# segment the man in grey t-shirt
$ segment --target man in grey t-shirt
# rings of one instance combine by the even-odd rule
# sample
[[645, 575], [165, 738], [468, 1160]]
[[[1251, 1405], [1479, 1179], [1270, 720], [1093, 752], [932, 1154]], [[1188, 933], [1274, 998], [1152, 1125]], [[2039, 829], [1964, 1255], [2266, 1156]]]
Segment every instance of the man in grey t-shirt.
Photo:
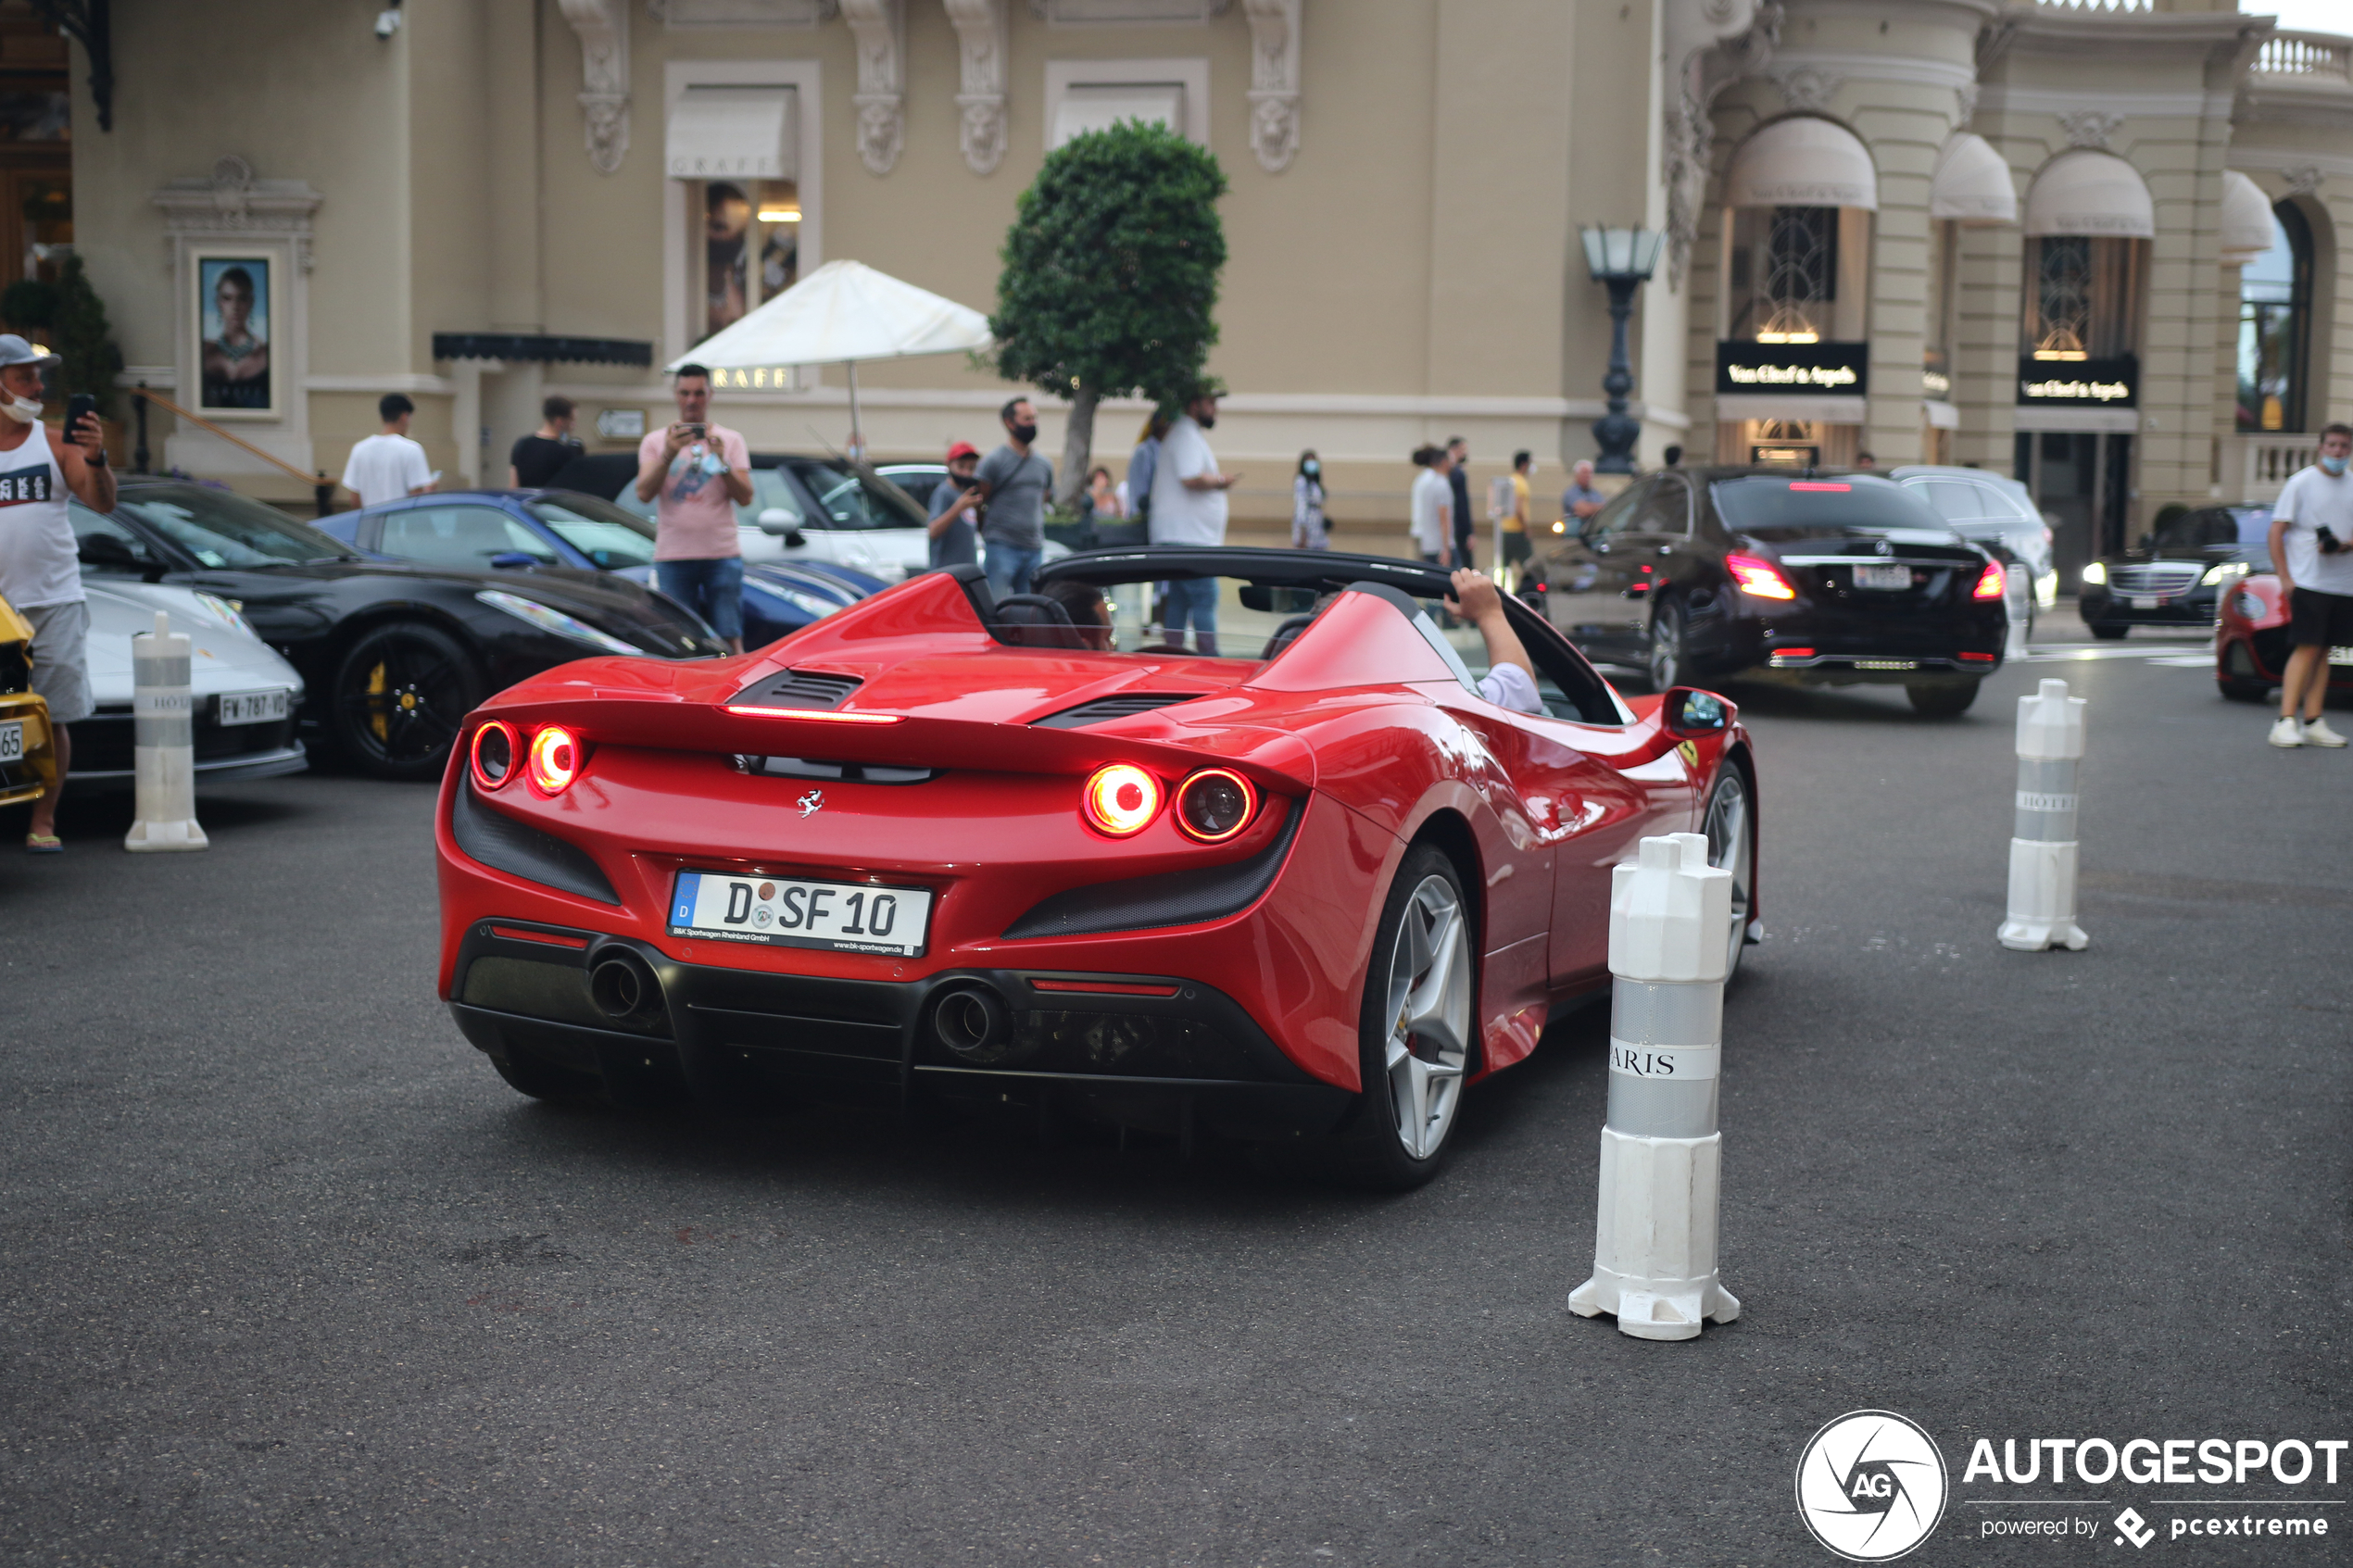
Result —
[[1043, 508], [1053, 483], [1052, 463], [1031, 449], [1038, 433], [1035, 409], [1029, 399], [1018, 396], [1005, 404], [1000, 415], [1008, 435], [1007, 443], [989, 453], [977, 470], [979, 493], [986, 506], [980, 535], [987, 547], [984, 565], [994, 595], [1027, 594], [1043, 552]]

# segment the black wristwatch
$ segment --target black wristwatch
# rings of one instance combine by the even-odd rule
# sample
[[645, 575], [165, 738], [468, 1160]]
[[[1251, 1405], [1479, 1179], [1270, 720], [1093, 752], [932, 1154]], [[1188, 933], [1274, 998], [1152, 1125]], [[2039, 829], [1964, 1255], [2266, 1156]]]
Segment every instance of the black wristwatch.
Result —
[[94, 453], [85, 453], [85, 465], [100, 469], [107, 468], [108, 464], [105, 450], [102, 446]]

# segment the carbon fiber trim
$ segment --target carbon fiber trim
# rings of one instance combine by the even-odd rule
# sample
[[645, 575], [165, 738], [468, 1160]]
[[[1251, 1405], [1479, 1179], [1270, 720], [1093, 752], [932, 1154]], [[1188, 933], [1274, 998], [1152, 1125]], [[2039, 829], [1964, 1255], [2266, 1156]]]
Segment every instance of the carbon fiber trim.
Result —
[[622, 902], [593, 858], [575, 846], [497, 811], [477, 799], [470, 776], [457, 789], [453, 802], [452, 833], [459, 847], [471, 858], [483, 864], [547, 886], [617, 906]]
[[1282, 801], [1287, 819], [1273, 842], [1248, 859], [1210, 868], [1083, 886], [1049, 897], [1013, 922], [1002, 934], [1006, 939], [1082, 935], [1186, 925], [1224, 918], [1248, 907], [1266, 892], [1286, 859], [1304, 812]]
[[1075, 728], [1110, 721], [1195, 699], [1203, 694], [1192, 693], [1131, 692], [1102, 697], [1031, 721], [1035, 727]]

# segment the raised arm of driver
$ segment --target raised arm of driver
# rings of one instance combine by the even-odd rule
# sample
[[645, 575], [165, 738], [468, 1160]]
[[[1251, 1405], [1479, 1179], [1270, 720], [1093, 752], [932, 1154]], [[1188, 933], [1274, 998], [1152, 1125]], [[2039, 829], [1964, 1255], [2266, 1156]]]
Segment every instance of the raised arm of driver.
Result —
[[1475, 623], [1485, 643], [1490, 665], [1511, 664], [1518, 667], [1533, 680], [1537, 673], [1522, 644], [1509, 624], [1498, 588], [1482, 572], [1465, 568], [1453, 572], [1450, 583], [1453, 592], [1444, 602], [1449, 612]]

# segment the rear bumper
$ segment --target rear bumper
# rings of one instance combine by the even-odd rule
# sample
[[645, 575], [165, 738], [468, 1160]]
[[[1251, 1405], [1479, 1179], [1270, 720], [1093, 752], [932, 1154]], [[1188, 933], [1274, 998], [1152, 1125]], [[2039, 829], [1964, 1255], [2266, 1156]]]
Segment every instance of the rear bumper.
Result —
[[1762, 668], [1746, 672], [1749, 679], [1805, 686], [1875, 684], [1912, 685], [1975, 682], [2001, 668], [2000, 656], [1972, 660], [1955, 656], [1918, 656], [1896, 654], [1818, 654], [1798, 657], [1777, 653], [1769, 656]]
[[[1242, 1137], [1330, 1131], [1356, 1100], [1351, 1092], [1313, 1079], [1290, 1061], [1239, 1004], [1221, 990], [1187, 977], [1022, 969], [956, 969], [906, 981], [856, 980], [683, 963], [646, 942], [535, 922], [479, 921], [465, 933], [454, 973], [450, 1011], [469, 1041], [492, 1058], [521, 1058], [613, 1078], [673, 1067], [692, 1085], [716, 1085], [742, 1073], [1031, 1103], [1046, 1098], [1072, 1111], [1144, 1127], [1195, 1123]], [[959, 1053], [945, 1042], [933, 1015], [942, 993], [975, 988], [998, 998], [1008, 1025], [989, 1046]], [[641, 962], [659, 984], [659, 1000], [630, 1018], [612, 1016], [599, 1006], [590, 972], [606, 961]]]
[[[196, 760], [193, 771], [195, 784], [202, 785], [273, 777], [303, 771], [308, 768], [308, 748], [298, 744], [250, 753]], [[69, 776], [75, 786], [119, 786], [132, 784], [135, 780], [134, 769], [112, 768], [87, 771], [76, 765]]]

